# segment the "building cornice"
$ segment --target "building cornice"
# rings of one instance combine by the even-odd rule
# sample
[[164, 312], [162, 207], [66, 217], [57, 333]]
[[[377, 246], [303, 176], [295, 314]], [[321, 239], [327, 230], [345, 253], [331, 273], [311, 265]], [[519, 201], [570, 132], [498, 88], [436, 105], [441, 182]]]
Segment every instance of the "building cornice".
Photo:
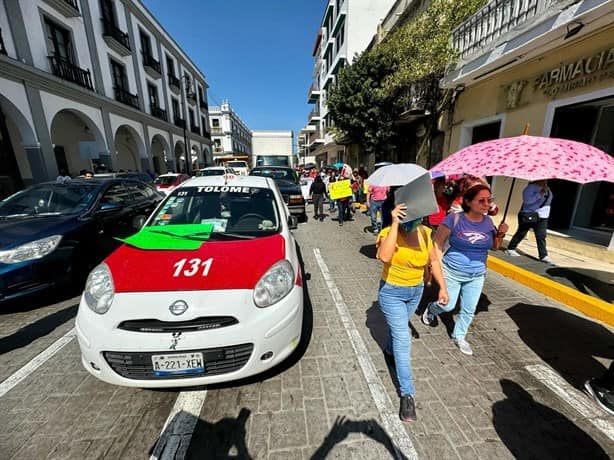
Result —
[[[183, 136], [183, 130], [170, 123], [164, 122], [144, 112], [129, 107], [103, 95], [85, 89], [75, 84], [68, 82], [36, 68], [22, 63], [12, 58], [0, 55], [0, 76], [21, 84], [26, 82], [34, 88], [48, 92], [58, 96], [94, 107], [133, 120], [145, 123], [151, 127], [170, 132], [179, 136]], [[211, 144], [211, 140], [189, 132], [188, 137], [193, 140], [197, 139], [201, 144]]]

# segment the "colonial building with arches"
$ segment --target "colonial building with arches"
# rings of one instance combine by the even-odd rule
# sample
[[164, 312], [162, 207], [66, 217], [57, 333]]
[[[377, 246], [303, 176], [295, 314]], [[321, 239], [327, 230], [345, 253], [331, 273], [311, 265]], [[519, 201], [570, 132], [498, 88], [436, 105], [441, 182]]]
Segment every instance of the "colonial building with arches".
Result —
[[0, 4], [0, 199], [30, 184], [54, 179], [62, 169], [74, 177], [84, 170], [124, 170], [165, 172], [192, 170], [213, 163], [208, 115], [207, 84], [204, 75], [139, 0], [35, 0], [24, 2], [17, 0], [3, 0]]

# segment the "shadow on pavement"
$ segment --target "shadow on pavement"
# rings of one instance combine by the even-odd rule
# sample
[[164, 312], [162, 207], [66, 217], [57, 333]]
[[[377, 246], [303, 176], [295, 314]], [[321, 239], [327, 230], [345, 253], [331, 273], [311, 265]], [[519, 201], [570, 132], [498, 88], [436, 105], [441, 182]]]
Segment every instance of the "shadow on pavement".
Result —
[[289, 357], [274, 367], [262, 373], [243, 379], [230, 382], [208, 385], [207, 389], [218, 389], [243, 386], [263, 381], [274, 377], [289, 369], [298, 363], [307, 350], [312, 337], [313, 327], [313, 308], [309, 293], [309, 286], [310, 274], [305, 272], [303, 259], [298, 243], [296, 248], [303, 277], [303, 292], [304, 296], [303, 311], [303, 319], [301, 333], [301, 338], [297, 347]]
[[176, 414], [150, 450], [149, 454], [156, 458], [183, 458], [206, 459], [252, 459], [247, 449], [246, 434], [246, 424], [252, 411], [245, 408], [241, 408], [237, 418], [226, 417], [215, 423], [206, 422], [190, 413], [183, 411]]
[[48, 334], [61, 325], [75, 317], [78, 309], [78, 305], [74, 305], [64, 309], [45, 316], [7, 336], [0, 338], [0, 355], [28, 345], [37, 339]]
[[573, 268], [557, 267], [546, 270], [547, 274], [553, 277], [564, 278], [571, 282], [576, 289], [581, 292], [588, 295], [595, 296], [607, 302], [614, 300], [614, 285], [611, 281], [614, 276], [612, 273], [603, 271], [577, 268]]
[[312, 460], [319, 460], [326, 459], [335, 445], [344, 440], [350, 433], [361, 433], [385, 446], [389, 453], [391, 458], [402, 459], [408, 458], [402, 454], [378, 422], [372, 419], [368, 420], [349, 420], [344, 417], [337, 417], [332, 428], [325, 438], [322, 443], [310, 458]]
[[507, 313], [518, 327], [518, 333], [521, 339], [538, 355], [572, 385], [581, 390], [586, 379], [601, 376], [605, 370], [605, 366], [594, 357], [600, 357], [609, 360], [614, 359], [614, 335], [605, 327], [597, 323], [553, 307], [539, 306], [521, 303], [507, 309]]
[[366, 245], [362, 246], [359, 250], [359, 253], [370, 259], [376, 259], [377, 249], [375, 245], [376, 244], [368, 244], [370, 245]]
[[79, 286], [58, 288], [36, 293], [30, 294], [21, 298], [0, 303], [0, 315], [31, 311], [43, 307], [66, 301], [74, 297], [82, 295], [84, 285]]
[[530, 458], [551, 459], [575, 458], [580, 459], [607, 459], [608, 457], [600, 445], [593, 440], [590, 436], [559, 412], [535, 401], [531, 395], [515, 382], [504, 379], [499, 382], [507, 399], [494, 403], [492, 407], [494, 428], [502, 441], [515, 458], [526, 459]]

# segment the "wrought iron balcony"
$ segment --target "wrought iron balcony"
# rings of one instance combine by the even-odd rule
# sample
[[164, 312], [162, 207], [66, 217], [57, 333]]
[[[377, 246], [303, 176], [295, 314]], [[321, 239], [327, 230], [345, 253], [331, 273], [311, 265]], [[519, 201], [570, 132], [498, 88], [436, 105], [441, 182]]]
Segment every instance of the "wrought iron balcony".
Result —
[[164, 110], [159, 107], [152, 105], [150, 107], [151, 115], [162, 120], [167, 121], [168, 121], [168, 116], [166, 110]]
[[153, 78], [160, 78], [162, 74], [160, 62], [155, 59], [152, 55], [144, 52], [142, 54], [144, 70]]
[[186, 124], [185, 119], [176, 116], [175, 118], [174, 116], [174, 123], [177, 127], [184, 128], [186, 127]]
[[224, 150], [222, 146], [217, 146], [217, 145], [213, 147], [213, 152], [216, 153], [220, 153], [224, 152]]
[[190, 128], [190, 130], [191, 132], [200, 136], [201, 135], [201, 131], [199, 126], [193, 125]]
[[310, 112], [308, 119], [309, 119], [308, 124], [318, 124], [318, 123], [321, 119], [321, 117], [319, 111], [315, 110], [314, 110]]
[[103, 36], [108, 45], [118, 53], [124, 56], [131, 54], [129, 35], [121, 30], [114, 24], [106, 19], [102, 19], [103, 27]]
[[0, 27], [0, 54], [7, 55], [7, 52], [4, 43], [2, 35], [2, 30]]
[[119, 87], [114, 87], [114, 94], [116, 100], [122, 103], [130, 106], [137, 109], [140, 109], [138, 96], [129, 92], [123, 88]]
[[56, 56], [49, 56], [52, 73], [56, 76], [93, 91], [93, 86], [90, 71], [79, 68], [66, 59]]
[[491, 0], [490, 2], [459, 26], [452, 33], [452, 41], [454, 48], [458, 51], [460, 58], [464, 58], [480, 50], [485, 46], [507, 32], [530, 20], [555, 3], [560, 3], [560, 0]]
[[180, 91], [181, 85], [180, 80], [174, 74], [168, 73], [167, 76], [169, 87], [176, 92]]
[[310, 88], [308, 92], [308, 103], [316, 103], [318, 100], [321, 94], [319, 87], [314, 84], [310, 87]]
[[220, 127], [212, 127], [211, 129], [211, 133], [215, 135], [222, 135], [223, 133], [223, 129]]

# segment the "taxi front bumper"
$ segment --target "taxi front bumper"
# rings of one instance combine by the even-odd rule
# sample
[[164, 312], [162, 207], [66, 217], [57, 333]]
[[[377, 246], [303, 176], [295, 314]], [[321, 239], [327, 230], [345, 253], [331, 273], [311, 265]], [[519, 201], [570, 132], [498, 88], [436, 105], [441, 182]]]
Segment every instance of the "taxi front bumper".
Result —
[[[264, 372], [287, 358], [300, 342], [303, 313], [303, 287], [295, 285], [286, 297], [270, 307], [258, 308], [253, 303], [251, 290], [133, 293], [117, 294], [109, 311], [103, 315], [96, 314], [87, 306], [82, 298], [76, 322], [76, 329], [84, 367], [94, 376], [108, 383], [125, 386], [157, 388], [195, 386], [236, 380]], [[157, 376], [153, 370], [152, 355], [164, 355], [202, 353], [205, 373]], [[190, 306], [181, 317], [173, 315], [168, 307], [179, 298]], [[201, 325], [204, 329], [190, 330], [190, 325]], [[148, 332], [158, 326], [165, 332]]]

